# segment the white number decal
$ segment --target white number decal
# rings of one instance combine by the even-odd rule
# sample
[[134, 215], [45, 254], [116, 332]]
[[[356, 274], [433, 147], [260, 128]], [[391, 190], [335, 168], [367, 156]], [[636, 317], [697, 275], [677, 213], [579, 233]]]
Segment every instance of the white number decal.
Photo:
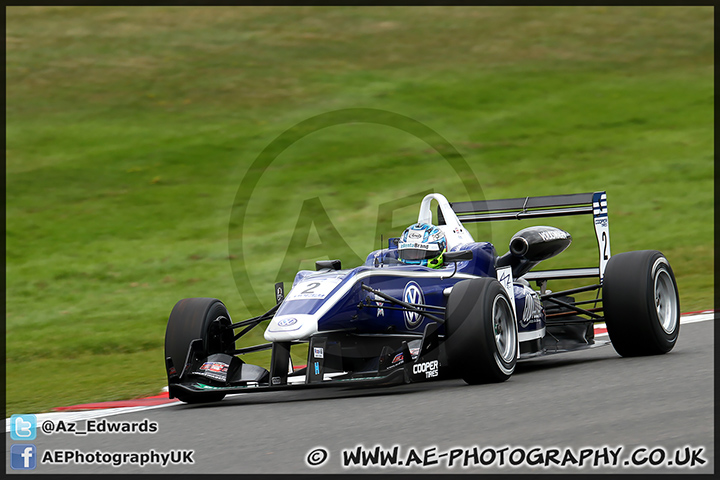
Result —
[[325, 279], [299, 283], [290, 291], [285, 300], [285, 301], [313, 299], [318, 300], [323, 299], [340, 283], [341, 279], [339, 278], [328, 278]]

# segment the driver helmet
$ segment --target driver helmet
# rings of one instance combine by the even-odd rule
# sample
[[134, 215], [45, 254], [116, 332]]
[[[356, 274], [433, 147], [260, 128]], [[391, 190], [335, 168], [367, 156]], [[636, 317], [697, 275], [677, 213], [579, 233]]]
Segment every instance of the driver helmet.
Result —
[[432, 268], [439, 268], [443, 266], [443, 254], [446, 252], [447, 246], [446, 238], [444, 234], [438, 227], [431, 224], [423, 223], [418, 223], [408, 227], [402, 234], [398, 243], [398, 256], [400, 261], [405, 264], [426, 266]]

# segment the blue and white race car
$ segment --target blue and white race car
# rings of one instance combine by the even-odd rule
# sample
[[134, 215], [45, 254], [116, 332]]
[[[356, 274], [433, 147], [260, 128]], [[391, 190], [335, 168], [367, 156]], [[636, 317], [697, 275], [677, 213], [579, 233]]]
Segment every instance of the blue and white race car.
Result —
[[[371, 252], [362, 266], [342, 270], [340, 260], [318, 261], [316, 271], [299, 271], [286, 297], [282, 283], [275, 284], [277, 304], [262, 316], [234, 323], [221, 300], [211, 298], [180, 299], [171, 312], [166, 329], [165, 355], [170, 397], [189, 403], [216, 401], [231, 393], [331, 386], [379, 386], [461, 377], [468, 384], [506, 381], [513, 374], [518, 360], [611, 344], [622, 357], [668, 353], [679, 337], [679, 299], [676, 281], [668, 260], [655, 249], [610, 255], [606, 192], [578, 194], [450, 203], [441, 193], [428, 194], [422, 201], [417, 224], [408, 228], [400, 238], [390, 238], [387, 248]], [[573, 240], [567, 231], [548, 226], [534, 226], [519, 231], [510, 239], [508, 252], [499, 256], [491, 243], [473, 240], [464, 223], [534, 218], [591, 214], [600, 253], [597, 267], [536, 271], [533, 267], [565, 250]], [[236, 349], [236, 341], [251, 329], [269, 319], [264, 335], [268, 343]], [[595, 278], [590, 285], [554, 292], [547, 289], [548, 280]], [[242, 361], [242, 354], [272, 349], [269, 369]], [[307, 365], [294, 370], [289, 357], [292, 346], [307, 345]], [[597, 342], [594, 337], [594, 323], [605, 321], [610, 341]], [[594, 299], [576, 301], [574, 295], [596, 291]], [[432, 201], [437, 203], [437, 226], [433, 225]]]

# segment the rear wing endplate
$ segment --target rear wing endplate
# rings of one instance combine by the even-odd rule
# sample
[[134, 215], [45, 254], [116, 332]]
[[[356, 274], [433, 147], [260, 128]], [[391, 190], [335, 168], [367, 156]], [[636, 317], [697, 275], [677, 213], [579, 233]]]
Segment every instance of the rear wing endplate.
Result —
[[[461, 223], [469, 223], [491, 221], [512, 220], [579, 215], [592, 215], [599, 253], [599, 262], [598, 267], [538, 271], [531, 271], [523, 276], [529, 280], [538, 280], [597, 277], [602, 281], [607, 263], [610, 257], [610, 246], [606, 191], [561, 195], [529, 197], [508, 199], [456, 202], [449, 203]], [[442, 213], [438, 207], [438, 221], [441, 226], [445, 223]]]

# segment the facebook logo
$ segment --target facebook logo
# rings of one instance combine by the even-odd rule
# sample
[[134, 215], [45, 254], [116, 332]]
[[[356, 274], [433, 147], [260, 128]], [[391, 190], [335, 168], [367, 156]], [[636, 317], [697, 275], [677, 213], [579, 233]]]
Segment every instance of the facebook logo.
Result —
[[15, 444], [11, 446], [11, 468], [15, 470], [31, 470], [36, 468], [36, 447], [32, 444]]
[[27, 414], [23, 415], [11, 415], [11, 440], [34, 440], [36, 437], [36, 416], [31, 414]]

